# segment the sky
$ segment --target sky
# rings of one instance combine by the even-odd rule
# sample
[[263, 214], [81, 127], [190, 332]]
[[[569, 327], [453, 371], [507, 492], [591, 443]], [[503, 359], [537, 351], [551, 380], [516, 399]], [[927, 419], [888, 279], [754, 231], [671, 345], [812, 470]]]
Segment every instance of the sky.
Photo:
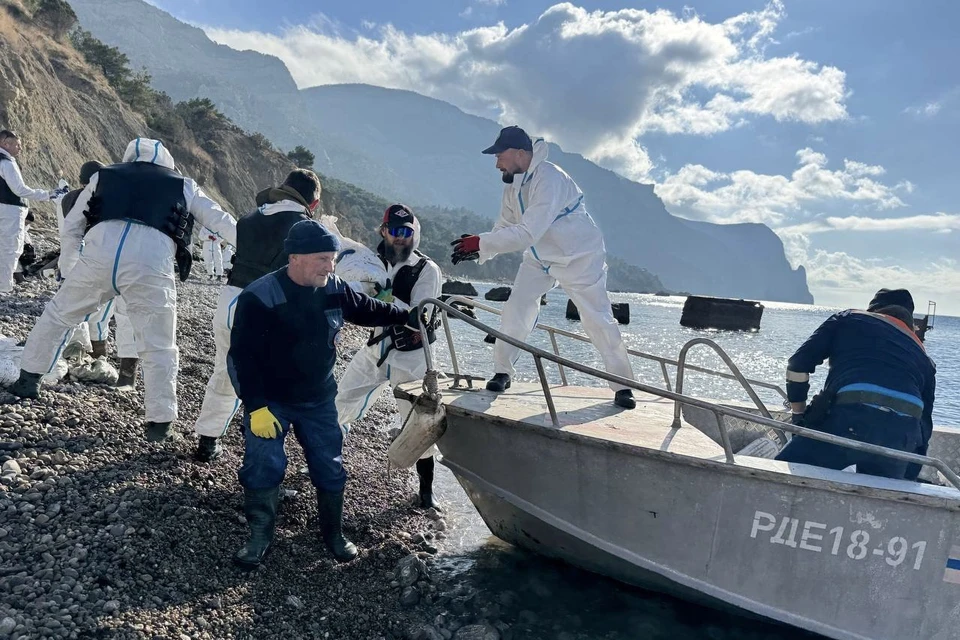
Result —
[[960, 192], [957, 165], [960, 152], [960, 48], [953, 25], [960, 24], [960, 3], [941, 0], [909, 3], [886, 0], [667, 0], [653, 4], [613, 0], [560, 3], [538, 0], [426, 0], [404, 3], [364, 0], [347, 3], [298, 0], [150, 0], [153, 4], [205, 30], [212, 39], [239, 49], [253, 49], [282, 58], [300, 87], [353, 81], [416, 91], [505, 124], [518, 124], [631, 179], [653, 184], [671, 214], [719, 223], [763, 222], [782, 238], [790, 264], [804, 266], [817, 304], [862, 307], [879, 287], [905, 287], [913, 290], [918, 312], [935, 299], [939, 312], [960, 315]]

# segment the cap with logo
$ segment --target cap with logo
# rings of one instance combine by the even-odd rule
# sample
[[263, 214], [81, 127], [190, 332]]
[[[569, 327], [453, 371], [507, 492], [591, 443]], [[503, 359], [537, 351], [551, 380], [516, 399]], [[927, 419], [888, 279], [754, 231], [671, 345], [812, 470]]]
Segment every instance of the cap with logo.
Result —
[[400, 204], [393, 204], [386, 209], [383, 218], [383, 224], [388, 228], [407, 227], [411, 229], [415, 229], [414, 221], [415, 217], [412, 211], [406, 205]]

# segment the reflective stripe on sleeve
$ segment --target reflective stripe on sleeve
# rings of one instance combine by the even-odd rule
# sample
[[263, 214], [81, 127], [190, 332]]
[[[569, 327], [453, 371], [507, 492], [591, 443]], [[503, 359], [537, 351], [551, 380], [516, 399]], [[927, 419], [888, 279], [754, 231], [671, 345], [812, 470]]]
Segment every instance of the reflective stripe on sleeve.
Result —
[[809, 381], [809, 374], [802, 372], [795, 372], [787, 369], [786, 374], [786, 380], [789, 382], [799, 382], [801, 383]]

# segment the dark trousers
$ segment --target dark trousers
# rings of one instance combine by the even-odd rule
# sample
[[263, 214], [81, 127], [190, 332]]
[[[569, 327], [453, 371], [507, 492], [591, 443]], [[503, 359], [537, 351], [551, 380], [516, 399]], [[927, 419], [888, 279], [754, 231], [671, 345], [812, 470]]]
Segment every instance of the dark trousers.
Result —
[[[833, 406], [825, 422], [817, 430], [835, 435], [912, 453], [923, 445], [919, 420], [865, 405], [850, 404]], [[809, 464], [831, 469], [842, 469], [855, 464], [858, 473], [901, 479], [907, 477], [908, 467], [916, 467], [906, 462], [854, 450], [803, 437], [794, 437], [778, 455], [776, 460]]]
[[312, 484], [318, 489], [325, 492], [339, 492], [343, 490], [347, 477], [342, 462], [343, 435], [338, 423], [336, 407], [333, 396], [329, 400], [315, 402], [291, 404], [271, 403], [267, 406], [283, 427], [282, 435], [272, 439], [258, 437], [251, 432], [249, 413], [245, 410], [243, 420], [243, 431], [245, 442], [243, 463], [238, 473], [240, 484], [247, 489], [266, 489], [279, 486], [283, 480], [288, 461], [284, 448], [285, 438], [291, 430], [303, 449], [305, 455]]

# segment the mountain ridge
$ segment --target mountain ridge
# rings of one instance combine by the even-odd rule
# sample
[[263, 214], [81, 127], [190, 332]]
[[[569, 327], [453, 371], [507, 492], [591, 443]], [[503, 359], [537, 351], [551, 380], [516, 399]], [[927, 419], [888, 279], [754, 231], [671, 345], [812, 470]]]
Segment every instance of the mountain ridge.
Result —
[[[495, 138], [499, 124], [465, 113], [453, 105], [411, 92], [357, 84], [321, 86], [297, 90], [289, 71], [278, 58], [251, 51], [240, 52], [213, 42], [201, 31], [140, 0], [72, 0], [83, 26], [129, 55], [134, 66], [144, 66], [154, 77], [154, 84], [179, 100], [202, 96], [211, 98], [222, 112], [248, 130], [259, 131], [286, 149], [301, 144], [315, 152], [317, 171], [360, 186], [389, 200], [406, 201], [414, 206], [435, 205], [472, 210], [491, 220], [497, 213], [501, 186], [491, 158], [478, 153]], [[671, 215], [649, 185], [633, 182], [553, 144], [550, 159], [565, 169], [585, 191], [587, 207], [604, 232], [609, 253], [657, 274], [667, 288], [705, 294], [812, 303], [803, 269], [792, 269], [783, 255], [782, 241], [769, 229], [694, 223]], [[159, 31], [183, 47], [143, 47]]]

